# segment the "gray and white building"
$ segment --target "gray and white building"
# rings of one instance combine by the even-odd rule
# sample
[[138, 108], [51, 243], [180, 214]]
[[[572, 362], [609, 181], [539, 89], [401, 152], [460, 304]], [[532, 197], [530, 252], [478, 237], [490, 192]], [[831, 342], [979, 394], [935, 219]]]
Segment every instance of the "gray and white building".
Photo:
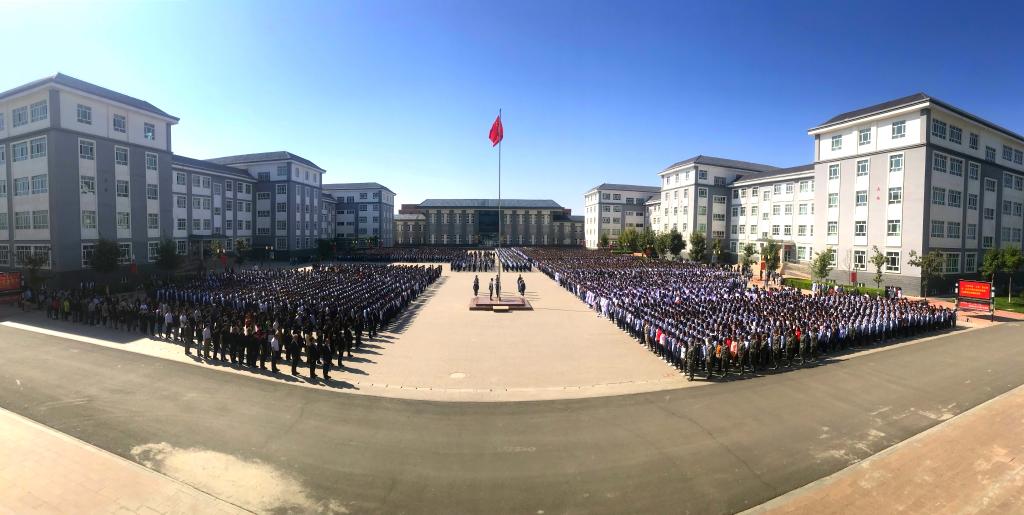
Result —
[[[120, 250], [120, 263], [143, 266], [156, 261], [160, 242], [172, 239], [181, 255], [208, 255], [215, 247], [231, 251], [242, 245], [258, 250], [274, 250], [276, 257], [314, 255], [318, 239], [334, 239], [337, 235], [337, 200], [321, 188], [323, 169], [308, 159], [285, 151], [239, 155], [203, 160], [172, 154], [171, 130], [179, 119], [145, 101], [64, 75], [58, 74], [0, 93], [0, 271], [19, 270], [25, 257], [36, 254], [46, 257], [45, 270], [59, 277], [75, 276], [89, 268], [98, 239], [114, 240]], [[381, 225], [383, 235], [390, 235], [393, 194], [388, 189], [387, 204], [378, 207], [388, 222]]]
[[323, 186], [324, 191], [336, 199], [336, 236], [340, 239], [356, 239], [377, 238], [380, 246], [390, 247], [395, 244], [394, 233], [394, 201], [395, 193], [387, 187], [375, 182], [347, 183], [327, 184]]
[[588, 248], [597, 248], [602, 234], [611, 242], [617, 241], [622, 232], [627, 228], [632, 228], [638, 231], [642, 231], [650, 227], [645, 204], [652, 198], [659, 194], [660, 188], [655, 186], [616, 184], [603, 183], [587, 191], [584, 196], [585, 241]]
[[418, 204], [403, 204], [399, 217], [395, 222], [399, 243], [413, 240], [413, 244], [442, 245], [495, 246], [499, 241], [499, 224], [501, 245], [549, 246], [554, 245], [574, 246], [583, 244], [584, 216], [572, 216], [570, 210], [552, 200], [502, 199], [500, 211], [497, 199], [428, 199]]
[[325, 171], [310, 160], [286, 151], [277, 151], [221, 157], [209, 160], [210, 162], [244, 170], [257, 181], [255, 188], [255, 210], [253, 243], [254, 248], [274, 252], [276, 256], [284, 255], [309, 254], [316, 246], [321, 234], [321, 178]]
[[101, 238], [116, 241], [124, 264], [154, 260], [154, 249], [162, 239], [172, 237], [172, 179], [171, 128], [179, 119], [149, 103], [62, 74], [58, 74], [0, 93], [0, 234], [0, 270], [18, 268], [23, 257], [37, 253], [47, 258], [44, 268], [54, 272], [77, 271], [89, 265], [95, 242]]

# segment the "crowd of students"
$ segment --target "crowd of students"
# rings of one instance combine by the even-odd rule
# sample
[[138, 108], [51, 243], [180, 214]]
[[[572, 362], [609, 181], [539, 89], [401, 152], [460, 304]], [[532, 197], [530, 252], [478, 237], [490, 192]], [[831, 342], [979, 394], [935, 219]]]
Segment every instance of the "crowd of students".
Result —
[[[707, 363], [706, 347], [714, 348], [721, 362], [721, 348], [726, 348], [732, 358], [750, 354], [746, 351], [777, 347], [788, 348], [793, 341], [823, 353], [955, 326], [956, 311], [903, 297], [874, 297], [824, 289], [810, 295], [789, 287], [773, 288], [748, 286], [746, 277], [730, 267], [688, 262], [671, 262], [571, 249], [551, 249], [531, 248], [524, 252], [541, 271], [578, 297], [600, 316], [607, 318], [667, 360], [682, 367], [688, 352], [693, 352], [696, 363]], [[749, 361], [742, 366], [757, 366]]]
[[138, 295], [112, 296], [87, 288], [40, 292], [50, 318], [123, 330], [183, 344], [187, 355], [194, 349], [203, 359], [225, 361], [245, 367], [265, 369], [268, 361], [274, 373], [283, 354], [294, 375], [301, 363], [309, 368], [310, 379], [316, 377], [315, 368], [321, 366], [326, 381], [334, 358], [341, 367], [343, 358], [361, 345], [364, 337], [373, 337], [442, 274], [440, 266], [410, 265], [347, 264], [334, 266], [316, 266], [305, 269], [245, 269], [220, 273], [206, 273], [182, 284], [167, 284]]

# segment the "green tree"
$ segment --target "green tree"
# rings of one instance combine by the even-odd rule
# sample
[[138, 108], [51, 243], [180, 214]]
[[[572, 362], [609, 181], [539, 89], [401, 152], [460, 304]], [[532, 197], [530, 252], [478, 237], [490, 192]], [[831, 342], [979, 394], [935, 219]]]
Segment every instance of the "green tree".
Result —
[[818, 252], [812, 261], [811, 266], [812, 275], [816, 280], [821, 281], [827, 278], [834, 265], [834, 254], [831, 249], [827, 249], [824, 251]]
[[655, 250], [661, 258], [666, 259], [671, 256], [671, 237], [670, 233], [661, 233], [656, 236], [655, 241]]
[[235, 263], [239, 265], [243, 263], [249, 256], [251, 252], [251, 249], [245, 239], [237, 239], [235, 246], [235, 252], [236, 254]]
[[669, 250], [675, 255], [680, 255], [682, 251], [686, 249], [686, 242], [683, 238], [681, 234], [674, 227], [669, 234], [670, 239]]
[[883, 281], [883, 269], [886, 263], [886, 256], [879, 250], [877, 246], [873, 246], [873, 252], [870, 258], [870, 262], [875, 268], [875, 273], [874, 280], [877, 288], [880, 288]]
[[756, 253], [756, 249], [753, 244], [749, 242], [742, 247], [741, 262], [742, 269], [745, 271], [749, 271], [750, 268], [753, 263], [753, 257]]
[[990, 249], [985, 253], [980, 270], [981, 274], [989, 278], [990, 282], [994, 282], [995, 276], [1002, 268], [1002, 262], [1003, 254], [1001, 249]]
[[317, 248], [318, 256], [320, 260], [328, 260], [332, 258], [333, 250], [333, 241], [326, 239], [317, 239]]
[[178, 254], [175, 242], [169, 239], [164, 239], [160, 244], [158, 248], [158, 253], [156, 262], [156, 266], [168, 273], [173, 273], [181, 265], [181, 256]]
[[931, 278], [940, 276], [944, 269], [944, 256], [939, 252], [934, 250], [920, 256], [915, 250], [910, 250], [908, 264], [911, 266], [920, 268], [921, 272], [922, 288], [923, 297], [927, 298], [928, 294], [928, 284]]
[[1013, 247], [1007, 247], [1002, 250], [1001, 270], [1007, 274], [1008, 284], [1008, 302], [1012, 302], [1012, 285], [1013, 275], [1020, 271], [1021, 267], [1024, 266], [1024, 258], [1019, 248]]
[[706, 239], [703, 233], [698, 231], [693, 231], [690, 236], [690, 245], [689, 256], [692, 261], [702, 262], [706, 259], [707, 245]]
[[598, 247], [601, 248], [607, 248], [609, 245], [609, 239], [607, 234], [606, 233], [602, 233], [599, 237], [598, 243]]
[[639, 239], [639, 244], [640, 250], [646, 253], [647, 252], [654, 249], [655, 246], [656, 236], [653, 231], [649, 228], [645, 228], [640, 234]]
[[116, 271], [118, 267], [118, 262], [120, 255], [120, 251], [117, 243], [111, 240], [101, 238], [96, 242], [91, 260], [91, 266], [97, 273], [105, 275]]
[[712, 240], [710, 247], [710, 252], [712, 259], [712, 261], [717, 263], [720, 259], [722, 255], [722, 244], [720, 238], [716, 238]]
[[618, 239], [620, 249], [631, 252], [638, 252], [640, 249], [639, 241], [640, 235], [638, 231], [631, 227], [629, 227], [623, 230]]
[[773, 239], [769, 239], [762, 248], [761, 253], [761, 258], [765, 263], [765, 272], [769, 274], [774, 272], [779, 268], [780, 262], [780, 257], [781, 245]]
[[44, 253], [33, 253], [35, 252], [19, 256], [18, 261], [19, 265], [26, 270], [28, 283], [34, 290], [38, 290], [45, 278], [41, 270], [49, 264], [49, 256]]

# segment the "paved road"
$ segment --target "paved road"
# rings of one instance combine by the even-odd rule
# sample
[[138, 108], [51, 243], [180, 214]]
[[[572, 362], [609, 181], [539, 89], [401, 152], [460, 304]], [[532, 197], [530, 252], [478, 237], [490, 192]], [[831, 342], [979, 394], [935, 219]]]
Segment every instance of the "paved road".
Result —
[[[1011, 324], [949, 336], [825, 366], [707, 387], [606, 398], [520, 403], [436, 403], [377, 398], [298, 388], [77, 342], [0, 327], [0, 406], [131, 459], [135, 446], [163, 443], [178, 449], [207, 449], [243, 460], [254, 460], [297, 480], [314, 500], [357, 512], [531, 513], [594, 512], [600, 513], [649, 512], [727, 513], [750, 507], [840, 469], [1023, 383], [1020, 325]], [[189, 475], [182, 480], [198, 479], [179, 466], [167, 473]]]

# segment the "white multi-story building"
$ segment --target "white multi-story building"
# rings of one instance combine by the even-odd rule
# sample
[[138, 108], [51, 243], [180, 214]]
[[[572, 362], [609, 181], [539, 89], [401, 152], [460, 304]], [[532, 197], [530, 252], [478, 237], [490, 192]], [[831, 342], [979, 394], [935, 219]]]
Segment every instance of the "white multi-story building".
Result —
[[623, 230], [630, 228], [641, 231], [650, 227], [647, 219], [645, 205], [649, 199], [657, 195], [659, 187], [604, 183], [589, 190], [584, 196], [584, 231], [587, 248], [597, 248], [602, 234], [608, 237], [609, 242], [617, 241]]
[[650, 215], [658, 220], [655, 229], [660, 232], [676, 230], [686, 239], [693, 230], [705, 233], [709, 238], [725, 240], [728, 226], [728, 211], [729, 185], [742, 177], [775, 171], [776, 167], [755, 163], [700, 155], [675, 163], [659, 173], [661, 183], [659, 213]]
[[813, 164], [782, 169], [750, 175], [736, 181], [730, 186], [729, 225], [729, 251], [735, 254], [740, 253], [745, 245], [752, 244], [759, 250], [769, 238], [782, 244], [783, 258], [788, 261], [807, 261], [813, 254], [815, 215], [815, 185]]
[[[1024, 136], [926, 95], [917, 94], [835, 116], [807, 132], [814, 137], [814, 163], [782, 169], [767, 165], [702, 156], [673, 164], [661, 172], [661, 194], [645, 203], [651, 226], [658, 232], [677, 230], [687, 238], [694, 231], [702, 232], [711, 240], [720, 240], [735, 255], [749, 242], [760, 248], [769, 240], [779, 241], [786, 262], [807, 262], [823, 251], [834, 252], [832, 278], [845, 284], [854, 280], [854, 272], [872, 271], [869, 262], [876, 249], [885, 257], [884, 284], [903, 287], [909, 294], [921, 291], [921, 269], [909, 265], [911, 251], [921, 254], [937, 251], [943, 255], [945, 282], [948, 286], [955, 277], [976, 275], [985, 251], [997, 247], [1022, 248], [1024, 228]], [[858, 274], [855, 282], [870, 282], [866, 274]]]

